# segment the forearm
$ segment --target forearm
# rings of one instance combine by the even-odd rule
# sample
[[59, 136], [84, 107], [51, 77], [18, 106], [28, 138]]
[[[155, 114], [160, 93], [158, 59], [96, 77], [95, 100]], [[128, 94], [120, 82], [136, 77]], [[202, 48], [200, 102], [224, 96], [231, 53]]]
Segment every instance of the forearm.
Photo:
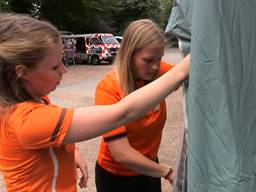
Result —
[[123, 102], [117, 103], [120, 105], [127, 105], [127, 106], [123, 108], [127, 108], [128, 110], [126, 117], [126, 121], [132, 119], [137, 118], [137, 117], [142, 115], [158, 104], [160, 102], [167, 96], [172, 92], [176, 90], [187, 77], [188, 76], [189, 68], [190, 56], [187, 56], [182, 62], [160, 77], [146, 86], [145, 86], [123, 98]]
[[122, 117], [123, 113], [124, 110], [120, 108], [115, 105], [102, 105], [100, 106], [93, 106], [81, 108], [77, 108], [74, 113], [69, 130], [68, 131], [63, 142], [64, 143], [73, 143], [91, 139], [101, 135], [121, 125], [121, 121], [123, 121], [124, 117]]
[[76, 167], [79, 171], [80, 170], [82, 176], [80, 178], [79, 184], [81, 188], [86, 187], [88, 178], [88, 174], [87, 167], [85, 160], [81, 154], [78, 147], [76, 145], [75, 148], [75, 159]]
[[115, 158], [120, 164], [129, 169], [132, 170], [137, 173], [143, 175], [160, 178], [166, 176], [170, 169], [168, 166], [159, 164], [146, 157], [134, 149], [132, 148], [128, 149], [130, 150], [125, 150], [125, 153], [121, 154], [120, 154], [119, 158]]
[[172, 69], [156, 80], [140, 89], [133, 92], [127, 96], [117, 103], [112, 105], [105, 105], [80, 108], [75, 110], [71, 124], [67, 134], [66, 135], [63, 143], [71, 143], [78, 142], [94, 138], [115, 128], [123, 124], [125, 124], [131, 121], [139, 118], [159, 103], [182, 83], [188, 74], [190, 57], [187, 56], [183, 61]]

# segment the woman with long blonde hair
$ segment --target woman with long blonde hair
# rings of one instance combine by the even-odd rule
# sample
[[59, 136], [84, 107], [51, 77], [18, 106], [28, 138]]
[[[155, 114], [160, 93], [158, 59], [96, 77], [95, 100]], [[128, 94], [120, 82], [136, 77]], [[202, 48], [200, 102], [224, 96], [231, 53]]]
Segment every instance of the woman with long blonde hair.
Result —
[[[123, 124], [116, 129], [103, 135], [103, 137], [98, 154], [96, 166], [96, 186], [98, 192], [143, 192], [161, 192], [161, 177], [172, 183], [173, 175], [173, 170], [170, 166], [161, 164], [158, 161], [157, 155], [161, 140], [163, 130], [166, 119], [166, 105], [164, 99], [150, 110], [142, 117], [127, 124]], [[109, 105], [117, 103], [124, 100], [130, 94], [154, 81], [168, 71], [174, 70], [178, 67], [188, 63], [189, 57], [186, 58], [176, 67], [161, 60], [164, 54], [165, 40], [164, 32], [152, 21], [148, 19], [142, 19], [133, 22], [128, 26], [124, 33], [120, 49], [115, 59], [114, 64], [115, 68], [104, 77], [98, 85], [96, 91], [96, 105]], [[177, 74], [173, 73], [174, 80]], [[157, 90], [152, 90], [152, 95]], [[146, 99], [141, 102], [147, 102]], [[170, 82], [162, 82], [164, 84]]]

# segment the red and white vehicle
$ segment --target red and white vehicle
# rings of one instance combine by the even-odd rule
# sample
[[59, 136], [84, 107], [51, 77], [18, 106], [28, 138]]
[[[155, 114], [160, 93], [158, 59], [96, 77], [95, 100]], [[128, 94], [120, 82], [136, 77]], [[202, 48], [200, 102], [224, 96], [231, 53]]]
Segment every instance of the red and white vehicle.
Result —
[[[70, 38], [75, 44], [74, 48], [75, 50], [75, 59], [76, 63], [81, 61], [85, 61], [94, 64], [106, 63], [110, 63], [112, 62], [120, 47], [119, 43], [112, 34], [108, 33], [94, 33], [92, 34], [86, 34], [66, 35], [62, 35], [62, 38], [63, 42], [67, 42]], [[65, 54], [65, 48], [64, 50], [64, 56]]]

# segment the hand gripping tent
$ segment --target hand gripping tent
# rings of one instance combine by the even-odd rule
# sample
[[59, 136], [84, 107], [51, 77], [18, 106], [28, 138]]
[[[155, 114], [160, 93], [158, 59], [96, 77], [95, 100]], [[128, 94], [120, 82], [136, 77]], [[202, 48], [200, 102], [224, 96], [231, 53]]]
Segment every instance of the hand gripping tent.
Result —
[[[171, 36], [178, 39], [178, 44], [180, 49], [184, 56], [190, 52], [191, 44], [191, 30], [192, 4], [192, 0], [174, 0], [172, 9], [168, 23], [165, 31], [167, 36]], [[187, 120], [188, 94], [188, 82], [186, 82], [183, 87], [184, 99], [184, 118], [185, 120], [184, 129], [181, 129], [181, 134], [178, 143], [179, 148], [177, 153], [175, 170], [176, 170], [173, 187], [173, 192], [185, 192], [187, 188], [187, 135], [188, 125]]]
[[[210, 0], [184, 0], [182, 1], [176, 1], [185, 14], [189, 16], [191, 23], [191, 50], [192, 56], [189, 80], [188, 99], [187, 107], [188, 111], [188, 153], [187, 176], [187, 192], [256, 192], [256, 100], [256, 56], [255, 52], [256, 48], [256, 1], [251, 1], [231, 0], [233, 1], [221, 0], [216, 1]], [[189, 3], [191, 8], [186, 9]], [[186, 10], [190, 10], [191, 12], [187, 14]], [[178, 36], [182, 32], [177, 32]], [[172, 23], [173, 26], [178, 23]]]

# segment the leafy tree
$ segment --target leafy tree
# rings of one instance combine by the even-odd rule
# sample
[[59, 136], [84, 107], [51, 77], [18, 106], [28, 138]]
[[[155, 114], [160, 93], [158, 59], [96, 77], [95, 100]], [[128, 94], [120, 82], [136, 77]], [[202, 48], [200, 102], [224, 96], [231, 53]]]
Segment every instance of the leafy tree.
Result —
[[30, 0], [9, 0], [8, 3], [9, 9], [13, 11], [13, 12], [20, 13], [26, 13], [30, 14], [32, 9], [33, 9], [32, 1]]
[[158, 0], [147, 0], [143, 1], [137, 0], [121, 0], [117, 2], [117, 4], [114, 11], [113, 9], [113, 15], [115, 19], [115, 24], [117, 28], [118, 31], [122, 32], [131, 21], [143, 18], [153, 18], [156, 16], [154, 12], [153, 11], [159, 10], [158, 5]]
[[40, 0], [0, 0], [0, 10], [5, 11], [19, 13], [29, 14], [33, 16], [37, 17], [39, 11], [38, 6]]
[[168, 22], [168, 21], [171, 11], [173, 3], [173, 0], [161, 0], [161, 7], [162, 11], [161, 11], [162, 13], [161, 20], [162, 18], [161, 25], [164, 29], [165, 28]]
[[[112, 14], [113, 18], [117, 31], [121, 34], [130, 22], [138, 19], [147, 18], [151, 19], [157, 23], [163, 28], [164, 28], [168, 20], [172, 4], [172, 0], [143, 0], [145, 1], [137, 0], [118, 0], [120, 1], [116, 1], [115, 7], [112, 8]], [[167, 10], [169, 11], [167, 15]]]
[[18, 13], [22, 13], [34, 15], [35, 12], [37, 7], [36, 8], [36, 3], [40, 0], [0, 0], [0, 6], [1, 10], [6, 11]]
[[98, 22], [97, 14], [99, 14], [103, 11], [99, 5], [99, 1], [81, 0], [52, 0], [50, 1], [44, 0], [41, 6], [40, 11], [40, 17], [48, 20], [55, 24], [61, 30], [71, 30], [72, 32], [79, 33], [92, 32], [97, 29], [97, 20]]
[[48, 20], [58, 27], [61, 30], [70, 31], [76, 33], [106, 32], [111, 32], [117, 34], [121, 34], [126, 27], [131, 21], [142, 18], [150, 18], [164, 28], [168, 20], [172, 4], [172, 0], [95, 0], [45, 0], [0, 0], [0, 10], [5, 10], [20, 13], [26, 13], [38, 18]]
[[0, 12], [8, 11], [8, 1], [6, 0], [0, 0]]
[[100, 24], [98, 30], [102, 32], [105, 32], [116, 33], [117, 28], [116, 30], [115, 19], [116, 19], [113, 15], [113, 13], [116, 7], [117, 3], [120, 0], [101, 0], [101, 4], [102, 10], [101, 14], [98, 15], [99, 20]]

